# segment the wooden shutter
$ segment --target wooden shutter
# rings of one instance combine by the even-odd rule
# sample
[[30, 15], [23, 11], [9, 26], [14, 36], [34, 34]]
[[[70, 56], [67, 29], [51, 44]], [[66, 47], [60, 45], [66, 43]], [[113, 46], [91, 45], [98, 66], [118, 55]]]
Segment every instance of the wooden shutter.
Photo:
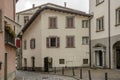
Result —
[[21, 39], [17, 39], [16, 42], [16, 47], [19, 48], [21, 47], [20, 43], [21, 45], [20, 40]]
[[49, 48], [50, 47], [49, 42], [49, 37], [47, 37], [46, 40], [46, 47]]
[[57, 47], [60, 47], [60, 39], [61, 38], [57, 37]]

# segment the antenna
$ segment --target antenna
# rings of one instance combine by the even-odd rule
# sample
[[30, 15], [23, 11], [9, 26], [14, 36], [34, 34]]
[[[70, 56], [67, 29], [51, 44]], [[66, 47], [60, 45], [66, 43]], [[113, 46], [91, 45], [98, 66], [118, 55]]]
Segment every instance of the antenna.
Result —
[[67, 5], [67, 2], [64, 2], [64, 7], [68, 6]]

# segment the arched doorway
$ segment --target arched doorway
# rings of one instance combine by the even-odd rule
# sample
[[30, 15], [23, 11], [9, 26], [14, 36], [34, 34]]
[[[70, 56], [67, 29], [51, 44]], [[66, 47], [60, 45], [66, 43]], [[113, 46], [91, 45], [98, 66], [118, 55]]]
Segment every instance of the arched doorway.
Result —
[[44, 71], [47, 72], [48, 72], [51, 67], [52, 69], [52, 58], [48, 57], [45, 57], [44, 60]]
[[96, 67], [105, 68], [106, 64], [106, 47], [104, 45], [100, 44], [97, 44], [93, 47], [94, 51], [94, 67]]
[[24, 58], [24, 70], [27, 70], [27, 58]]
[[118, 69], [120, 69], [120, 41], [116, 42], [113, 46], [114, 55], [114, 59], [115, 67]]
[[31, 57], [32, 63], [32, 71], [35, 71], [35, 57]]

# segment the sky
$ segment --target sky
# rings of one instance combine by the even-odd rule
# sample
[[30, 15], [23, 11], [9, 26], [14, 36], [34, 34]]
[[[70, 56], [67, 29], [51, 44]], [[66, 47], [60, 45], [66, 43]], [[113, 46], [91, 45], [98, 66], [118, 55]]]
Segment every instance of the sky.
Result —
[[49, 3], [53, 3], [59, 5], [64, 6], [64, 2], [67, 2], [67, 7], [70, 8], [78, 10], [83, 11], [88, 13], [89, 9], [89, 0], [19, 0], [16, 5], [16, 12], [19, 12], [33, 7], [32, 6], [34, 3], [36, 7], [37, 6], [38, 6], [42, 4]]

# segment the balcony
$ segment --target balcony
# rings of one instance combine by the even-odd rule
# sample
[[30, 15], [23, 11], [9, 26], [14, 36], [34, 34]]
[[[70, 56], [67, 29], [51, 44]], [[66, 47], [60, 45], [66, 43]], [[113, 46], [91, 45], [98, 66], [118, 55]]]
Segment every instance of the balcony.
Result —
[[14, 47], [15, 47], [15, 33], [11, 28], [10, 26], [6, 25], [5, 26], [5, 42], [6, 44], [11, 46]]

